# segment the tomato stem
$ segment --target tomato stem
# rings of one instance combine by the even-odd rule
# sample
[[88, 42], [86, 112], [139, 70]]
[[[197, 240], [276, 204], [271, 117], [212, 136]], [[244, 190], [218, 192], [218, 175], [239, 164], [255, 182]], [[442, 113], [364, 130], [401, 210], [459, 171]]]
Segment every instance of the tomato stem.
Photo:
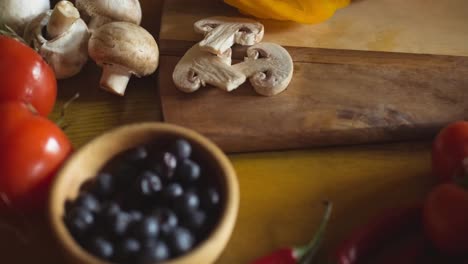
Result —
[[29, 46], [23, 38], [15, 32], [12, 28], [5, 24], [1, 24], [3, 25], [0, 25], [0, 35], [4, 35], [5, 36], [10, 37], [24, 44]]
[[27, 245], [31, 242], [30, 241], [26, 236], [26, 235], [21, 232], [20, 229], [19, 229], [13, 225], [0, 221], [0, 229], [13, 232], [23, 245]]
[[[29, 241], [26, 237], [19, 229], [13, 225], [0, 221], [0, 229], [5, 229], [3, 230], [11, 231], [16, 234], [16, 236], [20, 239], [23, 244], [28, 244], [28, 240]], [[10, 200], [6, 194], [2, 192], [0, 192], [0, 199], [2, 202], [8, 209], [13, 211], [13, 208]]]
[[33, 115], [39, 115], [38, 111], [37, 110], [31, 103], [27, 102], [25, 102], [25, 104], [29, 111], [31, 111]]
[[76, 94], [62, 105], [60, 113], [60, 116], [56, 123], [62, 130], [65, 130], [67, 126], [67, 125], [65, 122], [66, 109], [76, 100], [79, 98], [80, 94], [78, 93], [77, 93]]

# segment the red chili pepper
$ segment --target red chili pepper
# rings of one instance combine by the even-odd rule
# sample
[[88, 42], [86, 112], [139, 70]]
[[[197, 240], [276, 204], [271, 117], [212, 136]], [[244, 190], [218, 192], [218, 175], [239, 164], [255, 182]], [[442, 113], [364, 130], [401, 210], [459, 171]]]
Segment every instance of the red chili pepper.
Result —
[[317, 252], [320, 247], [321, 242], [331, 215], [332, 209], [332, 202], [325, 201], [326, 209], [324, 216], [320, 224], [317, 232], [313, 239], [306, 245], [301, 247], [289, 247], [281, 248], [277, 250], [266, 256], [260, 258], [250, 263], [253, 264], [287, 264], [308, 263], [314, 258]]
[[404, 233], [421, 226], [421, 217], [422, 205], [389, 210], [371, 220], [369, 223], [354, 231], [346, 240], [342, 242], [332, 256], [332, 263], [337, 264], [354, 264], [358, 263], [372, 253], [378, 248], [381, 247], [393, 239]]

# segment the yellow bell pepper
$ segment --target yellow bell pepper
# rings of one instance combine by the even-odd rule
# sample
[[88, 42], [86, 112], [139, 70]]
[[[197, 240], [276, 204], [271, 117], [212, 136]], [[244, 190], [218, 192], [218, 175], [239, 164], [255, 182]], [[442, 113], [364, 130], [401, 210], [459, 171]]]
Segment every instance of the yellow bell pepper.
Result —
[[350, 3], [350, 0], [254, 0], [223, 0], [228, 4], [238, 8], [241, 12], [255, 16], [259, 18], [294, 21], [301, 23], [312, 24], [322, 22], [333, 16], [336, 10], [340, 8], [345, 7]]

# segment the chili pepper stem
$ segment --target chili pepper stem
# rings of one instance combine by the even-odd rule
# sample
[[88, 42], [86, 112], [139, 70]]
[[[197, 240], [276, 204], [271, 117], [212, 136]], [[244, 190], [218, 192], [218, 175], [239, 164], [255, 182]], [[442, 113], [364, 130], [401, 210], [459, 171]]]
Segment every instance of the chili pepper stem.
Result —
[[297, 259], [299, 264], [308, 264], [313, 262], [311, 261], [315, 258], [317, 253], [320, 248], [327, 226], [332, 212], [333, 206], [330, 201], [324, 201], [324, 205], [326, 206], [325, 213], [318, 228], [317, 232], [310, 242], [304, 246], [300, 247], [295, 247], [293, 250], [293, 254], [296, 260]]

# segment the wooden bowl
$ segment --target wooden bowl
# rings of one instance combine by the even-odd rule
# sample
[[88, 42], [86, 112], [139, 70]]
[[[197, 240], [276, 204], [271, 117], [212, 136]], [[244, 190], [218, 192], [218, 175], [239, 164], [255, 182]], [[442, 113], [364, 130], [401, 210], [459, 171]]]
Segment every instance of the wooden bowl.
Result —
[[143, 124], [128, 125], [113, 130], [98, 137], [77, 151], [66, 163], [57, 176], [51, 190], [49, 205], [49, 214], [51, 226], [55, 237], [65, 256], [72, 263], [102, 264], [106, 262], [90, 254], [75, 242], [64, 223], [63, 218], [65, 210], [65, 204], [67, 200], [76, 198], [83, 183], [94, 176], [110, 160], [118, 154], [133, 147], [150, 142], [154, 142], [184, 138], [191, 142], [194, 154], [210, 172], [216, 180], [220, 183], [222, 200], [224, 205], [217, 225], [206, 239], [185, 255], [169, 260], [166, 264], [209, 264], [215, 262], [224, 249], [232, 233], [238, 212], [239, 202], [239, 188], [235, 172], [229, 160], [217, 146], [207, 139], [194, 131], [173, 125], [158, 123], [141, 123]]

